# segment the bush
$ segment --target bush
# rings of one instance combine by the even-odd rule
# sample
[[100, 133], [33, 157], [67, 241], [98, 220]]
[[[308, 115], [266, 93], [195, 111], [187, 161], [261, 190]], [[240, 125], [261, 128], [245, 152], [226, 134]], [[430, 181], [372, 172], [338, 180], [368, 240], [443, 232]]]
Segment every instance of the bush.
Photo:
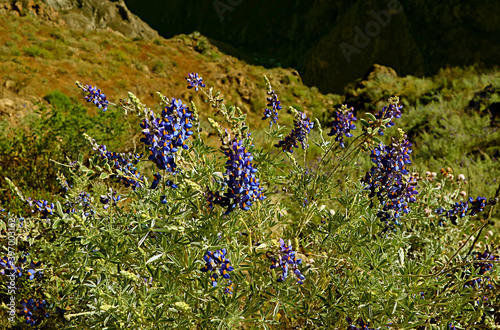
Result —
[[[65, 163], [67, 177], [57, 177], [65, 191], [62, 195], [52, 194], [49, 200], [32, 199], [7, 179], [10, 190], [34, 214], [15, 229], [20, 242], [15, 258], [28, 254], [28, 261], [18, 260], [17, 267], [32, 259], [43, 261], [17, 280], [25, 284], [16, 296], [45, 302], [29, 321], [51, 328], [130, 328], [150, 329], [166, 327], [189, 328], [277, 328], [281, 329], [388, 328], [409, 329], [490, 328], [498, 314], [498, 240], [487, 231], [500, 190], [493, 196], [468, 198], [463, 196], [467, 178], [449, 168], [437, 173], [420, 174], [411, 164], [412, 145], [404, 131], [392, 128], [402, 115], [399, 100], [395, 97], [376, 115], [369, 113], [358, 119], [346, 105], [335, 112], [330, 132], [325, 134], [318, 120], [312, 121], [302, 112], [291, 108], [294, 119], [293, 130], [280, 125], [280, 101], [267, 80], [269, 99], [264, 118], [271, 121], [267, 133], [272, 149], [263, 148], [253, 139], [240, 108], [226, 107], [218, 95], [205, 88], [201, 77], [189, 75], [189, 88], [202, 91], [218, 116], [208, 121], [221, 146], [219, 152], [201, 138], [198, 110], [193, 102], [189, 108], [179, 100], [159, 95], [163, 113], [153, 113], [132, 94], [116, 108], [141, 119], [143, 154], [115, 152], [123, 142], [117, 136], [104, 142], [111, 133], [84, 135], [96, 155]], [[309, 143], [314, 143], [321, 157], [306, 163]], [[21, 219], [19, 214], [4, 212], [4, 228]], [[365, 173], [354, 160], [362, 154], [372, 162]], [[105, 98], [92, 90], [87, 98], [98, 104]], [[17, 303], [35, 312], [29, 300]], [[7, 286], [2, 286], [2, 298], [8, 302]], [[27, 318], [23, 315], [15, 320], [18, 327]], [[315, 140], [308, 136], [313, 128]], [[50, 318], [43, 314], [50, 309]]]

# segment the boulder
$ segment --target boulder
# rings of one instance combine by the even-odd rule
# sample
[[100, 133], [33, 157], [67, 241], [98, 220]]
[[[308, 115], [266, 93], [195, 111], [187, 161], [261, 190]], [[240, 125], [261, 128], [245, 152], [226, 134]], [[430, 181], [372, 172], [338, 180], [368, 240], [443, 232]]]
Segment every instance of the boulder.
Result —
[[135, 15], [131, 13], [123, 0], [40, 0], [35, 3], [33, 0], [20, 0], [16, 1], [0, 0], [0, 8], [13, 11], [23, 15], [29, 12], [40, 18], [65, 25], [73, 29], [110, 29], [130, 38], [153, 39], [159, 36], [157, 32]]

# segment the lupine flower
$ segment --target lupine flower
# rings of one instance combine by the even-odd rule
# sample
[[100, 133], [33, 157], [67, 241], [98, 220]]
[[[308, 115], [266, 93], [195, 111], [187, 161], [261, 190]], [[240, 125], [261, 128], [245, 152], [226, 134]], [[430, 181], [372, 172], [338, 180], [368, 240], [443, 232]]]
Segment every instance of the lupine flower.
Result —
[[93, 208], [91, 203], [92, 199], [90, 195], [86, 192], [81, 191], [79, 194], [75, 199], [74, 202], [66, 202], [65, 205], [66, 209], [62, 211], [68, 214], [75, 213], [76, 211], [76, 207], [78, 206], [80, 210], [83, 210], [84, 215], [87, 216], [95, 214], [95, 212]]
[[446, 216], [450, 219], [452, 223], [456, 225], [457, 223], [456, 224], [457, 217], [463, 218], [466, 214], [468, 207], [468, 206], [467, 202], [456, 202], [452, 209], [448, 210], [446, 214]]
[[68, 181], [62, 178], [59, 181], [59, 173], [58, 176], [58, 181], [60, 185], [64, 190], [66, 192], [68, 192], [71, 188], [72, 186], [69, 185]]
[[310, 145], [306, 144], [307, 136], [310, 132], [310, 130], [314, 127], [314, 123], [309, 120], [304, 113], [298, 111], [297, 117], [294, 121], [294, 125], [295, 127], [288, 136], [286, 136], [284, 140], [280, 141], [275, 146], [291, 153], [293, 152], [293, 147], [298, 148], [298, 143], [300, 142], [303, 149], [305, 149]]
[[[154, 175], [154, 179], [150, 188], [151, 189], [156, 189], [161, 180], [162, 176], [158, 173], [157, 173], [155, 174]], [[167, 187], [176, 188], [178, 188], [178, 186], [171, 180], [167, 180], [165, 183]]]
[[270, 269], [280, 269], [281, 273], [277, 279], [278, 282], [282, 282], [286, 281], [290, 268], [294, 274], [297, 279], [297, 283], [302, 284], [305, 278], [301, 273], [298, 267], [302, 262], [302, 260], [296, 258], [296, 252], [292, 250], [292, 245], [287, 246], [284, 241], [281, 237], [278, 241], [280, 245], [279, 251], [276, 253], [269, 251], [266, 254], [271, 263]]
[[167, 180], [166, 182], [166, 186], [169, 187], [173, 188], [175, 189], [179, 187], [171, 180]]
[[227, 190], [222, 197], [219, 192], [208, 192], [208, 199], [209, 207], [212, 208], [214, 203], [222, 206], [227, 207], [226, 214], [230, 213], [238, 206], [243, 210], [249, 210], [252, 203], [258, 200], [262, 200], [266, 198], [263, 193], [263, 189], [259, 183], [259, 179], [254, 176], [257, 171], [252, 164], [253, 156], [243, 145], [243, 141], [238, 139], [234, 139], [231, 144], [230, 148], [224, 152], [228, 158], [226, 165], [225, 182], [227, 186]]
[[233, 282], [229, 280], [228, 282], [228, 286], [225, 288], [224, 292], [225, 294], [229, 294], [232, 295], [234, 290], [233, 286]]
[[18, 315], [25, 316], [27, 324], [31, 326], [35, 325], [40, 324], [43, 318], [48, 318], [49, 314], [45, 310], [46, 304], [45, 300], [40, 300], [36, 301], [32, 299], [22, 299], [20, 302], [22, 308]]
[[[471, 196], [468, 201], [455, 202], [454, 206], [446, 212], [445, 216], [450, 219], [453, 224], [457, 225], [456, 218], [462, 218], [466, 215], [474, 216], [479, 213], [483, 211], [486, 205], [492, 205], [496, 202], [492, 199], [488, 200], [484, 197], [479, 196], [474, 200]], [[442, 215], [444, 210], [441, 206], [435, 210], [437, 215]], [[442, 217], [439, 223], [442, 226]]]
[[[17, 267], [15, 264], [13, 259], [5, 257], [1, 257], [3, 258], [0, 258], [0, 266], [4, 268], [0, 270], [1, 274], [5, 275], [9, 275], [14, 274], [18, 277], [21, 277], [23, 274], [23, 270], [21, 267]], [[11, 271], [9, 273], [5, 272], [7, 271]]]
[[108, 151], [105, 145], [99, 145], [95, 144], [93, 147], [94, 149], [99, 151], [101, 155], [101, 159], [105, 160], [117, 170], [123, 172], [123, 175], [117, 174], [116, 177], [118, 182], [122, 182], [126, 188], [132, 186], [133, 189], [140, 187], [140, 183], [143, 179], [143, 177], [138, 171], [136, 165], [139, 161], [142, 156], [143, 155], [128, 153], [129, 154], [112, 152]]
[[41, 218], [46, 219], [49, 215], [53, 215], [54, 208], [55, 208], [53, 203], [49, 203], [45, 200], [42, 199], [38, 200], [34, 200], [29, 197], [26, 200], [30, 207], [35, 208], [30, 211], [33, 213], [41, 213]]
[[108, 209], [110, 204], [110, 201], [113, 206], [116, 206], [118, 201], [121, 199], [121, 196], [116, 194], [118, 193], [117, 192], [110, 188], [110, 193], [109, 193], [106, 195], [101, 195], [100, 198], [100, 202], [105, 205], [103, 207], [104, 209]]
[[109, 102], [108, 101], [105, 94], [101, 92], [101, 90], [91, 85], [86, 85], [85, 87], [81, 86], [82, 90], [88, 94], [85, 97], [85, 101], [94, 103], [99, 109], [103, 109], [104, 113], [107, 110]]
[[469, 199], [469, 203], [471, 204], [470, 213], [468, 213], [472, 216], [476, 215], [478, 213], [483, 211], [485, 206], [486, 206], [487, 200], [486, 198], [478, 196], [475, 200], [471, 196]]
[[281, 103], [282, 102], [278, 100], [278, 97], [276, 93], [270, 87], [267, 93], [270, 97], [267, 97], [268, 102], [267, 106], [272, 108], [266, 108], [264, 111], [264, 115], [262, 119], [263, 120], [264, 120], [271, 117], [270, 125], [271, 127], [273, 123], [277, 123], [278, 117], [278, 111], [282, 109]]
[[369, 327], [369, 323], [365, 323], [362, 318], [357, 318], [359, 319], [355, 322], [361, 327], [359, 328], [357, 327], [352, 324], [352, 322], [351, 318], [347, 317], [346, 316], [346, 320], [349, 325], [347, 328], [347, 330], [376, 330], [373, 328], [367, 328]]
[[160, 196], [160, 200], [161, 204], [166, 204], [167, 202], [166, 196], [165, 195], [161, 195], [163, 196]]
[[192, 122], [193, 116], [185, 104], [176, 99], [172, 99], [170, 104], [166, 106], [159, 118], [151, 111], [148, 118], [145, 118], [141, 124], [144, 136], [141, 141], [149, 147], [150, 154], [149, 159], [155, 163], [159, 169], [166, 169], [167, 171], [175, 174], [177, 171], [177, 165], [175, 162], [175, 154], [178, 152], [179, 148], [188, 149], [186, 141], [194, 132], [190, 130], [193, 126]]
[[31, 261], [29, 266], [30, 268], [27, 272], [28, 277], [31, 281], [32, 280], [35, 278], [35, 275], [39, 281], [40, 280], [43, 278], [43, 272], [41, 271], [36, 271], [36, 267], [37, 268], [41, 266], [41, 262], [40, 261], [38, 262]]
[[150, 188], [151, 189], [155, 189], [157, 188], [159, 183], [160, 183], [162, 177], [158, 171], [155, 175], [154, 173], [154, 179]]
[[389, 226], [389, 221], [392, 220], [394, 224], [399, 225], [400, 212], [409, 213], [408, 203], [416, 201], [415, 196], [418, 192], [415, 187], [417, 181], [410, 176], [406, 166], [411, 163], [409, 154], [413, 151], [409, 148], [413, 145], [406, 138], [404, 134], [400, 140], [396, 140], [393, 138], [390, 145], [384, 146], [382, 143], [372, 151], [371, 155], [372, 161], [375, 165], [365, 175], [361, 182], [365, 184], [365, 189], [370, 190], [370, 197], [377, 196], [383, 208], [376, 215]]
[[[378, 119], [386, 119], [390, 118], [391, 120], [384, 126], [388, 127], [391, 127], [395, 125], [393, 121], [393, 118], [401, 118], [402, 112], [401, 114], [401, 110], [403, 106], [398, 104], [400, 100], [396, 97], [388, 100], [392, 103], [388, 106], [384, 106], [383, 110], [379, 112], [374, 116]], [[378, 134], [379, 132], [379, 135], [384, 135], [383, 130], [379, 128]]]
[[[225, 257], [227, 253], [226, 249], [224, 248], [215, 252], [207, 251], [203, 258], [206, 263], [204, 267], [200, 269], [203, 272], [210, 272], [210, 277], [213, 287], [217, 286], [217, 280], [219, 275], [226, 279], [230, 279], [230, 276], [228, 272], [235, 270], [230, 264], [230, 260]], [[230, 281], [228, 283], [232, 288], [232, 282]], [[220, 272], [217, 275], [217, 269]]]
[[27, 259], [27, 256], [30, 254], [26, 252], [24, 252], [23, 255], [18, 258], [18, 263], [26, 263]]
[[[479, 275], [483, 275], [488, 272], [490, 272], [493, 268], [493, 261], [498, 261], [499, 257], [488, 251], [481, 253], [474, 253], [474, 261], [483, 261], [479, 263], [474, 263], [473, 265]], [[465, 284], [464, 288], [471, 287], [476, 287], [480, 288], [483, 281], [487, 288], [493, 289], [493, 285], [491, 284], [491, 280], [488, 276], [484, 278], [476, 278], [469, 281]]]
[[332, 123], [333, 125], [331, 130], [328, 136], [336, 136], [334, 140], [338, 142], [343, 149], [345, 147], [343, 134], [347, 137], [351, 137], [354, 135], [349, 131], [356, 129], [354, 122], [358, 119], [353, 115], [353, 108], [348, 109], [346, 105], [342, 105], [342, 107], [335, 114], [335, 118]]
[[199, 90], [199, 87], [205, 87], [205, 85], [203, 82], [203, 78], [198, 76], [198, 73], [190, 73], [189, 72], [188, 77], [185, 78], [189, 84], [188, 89], [194, 88], [196, 92], [197, 91]]

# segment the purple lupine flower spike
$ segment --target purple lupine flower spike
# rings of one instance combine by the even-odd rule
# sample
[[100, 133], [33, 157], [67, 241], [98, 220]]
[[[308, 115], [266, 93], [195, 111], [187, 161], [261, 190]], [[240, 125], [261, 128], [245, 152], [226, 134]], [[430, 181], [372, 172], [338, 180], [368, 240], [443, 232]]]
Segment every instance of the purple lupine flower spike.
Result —
[[97, 89], [97, 87], [91, 85], [87, 85], [83, 87], [82, 86], [82, 90], [88, 94], [84, 97], [87, 102], [91, 102], [95, 105], [100, 109], [103, 109], [104, 113], [107, 110], [109, 103], [107, 99], [105, 94], [99, 89]]
[[189, 84], [188, 89], [194, 88], [196, 92], [197, 91], [199, 90], [199, 87], [205, 87], [205, 85], [203, 82], [203, 78], [198, 75], [198, 73], [190, 73], [189, 72], [188, 77], [185, 78]]
[[298, 148], [298, 143], [300, 142], [303, 149], [305, 149], [309, 146], [306, 142], [307, 136], [310, 132], [310, 130], [314, 127], [314, 123], [302, 112], [298, 112], [296, 117], [297, 117], [294, 121], [294, 125], [295, 127], [287, 137], [274, 146], [282, 149], [284, 151], [293, 152], [293, 147]]
[[328, 136], [335, 136], [335, 141], [339, 142], [340, 146], [343, 148], [345, 147], [344, 142], [344, 135], [347, 137], [353, 137], [351, 130], [357, 129], [353, 122], [357, 120], [353, 113], [353, 108], [348, 109], [346, 105], [343, 105], [335, 114], [335, 118], [333, 121], [333, 125], [331, 130]]
[[267, 106], [271, 108], [266, 108], [264, 111], [264, 115], [262, 119], [264, 120], [271, 117], [270, 125], [271, 127], [273, 123], [277, 123], [278, 117], [278, 111], [282, 109], [281, 103], [282, 102], [278, 100], [278, 97], [274, 90], [268, 89], [270, 90], [266, 93], [270, 96], [267, 98], [268, 102]]
[[227, 186], [227, 191], [221, 196], [220, 192], [208, 192], [208, 199], [209, 207], [212, 208], [214, 203], [222, 206], [227, 207], [226, 214], [228, 214], [238, 207], [245, 211], [249, 210], [251, 205], [258, 200], [262, 200], [266, 198], [263, 193], [263, 189], [260, 184], [259, 180], [254, 174], [258, 171], [252, 166], [253, 156], [243, 145], [243, 140], [235, 139], [231, 143], [231, 147], [224, 153], [228, 158], [226, 166], [225, 182]]

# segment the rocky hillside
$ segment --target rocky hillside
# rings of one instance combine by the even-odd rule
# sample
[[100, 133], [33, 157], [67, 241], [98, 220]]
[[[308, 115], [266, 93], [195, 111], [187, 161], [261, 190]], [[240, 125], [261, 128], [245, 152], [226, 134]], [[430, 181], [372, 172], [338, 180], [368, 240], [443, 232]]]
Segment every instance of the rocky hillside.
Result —
[[0, 13], [8, 13], [21, 16], [32, 15], [43, 20], [50, 21], [62, 27], [74, 29], [110, 29], [131, 38], [135, 38], [150, 39], [158, 37], [158, 33], [129, 10], [123, 0], [100, 1], [96, 0], [26, 0], [22, 1], [16, 0], [0, 0]]
[[198, 95], [187, 90], [184, 78], [189, 72], [199, 72], [208, 84], [219, 90], [228, 102], [239, 106], [255, 120], [256, 125], [262, 125], [259, 119], [266, 104], [266, 93], [263, 75], [267, 74], [286, 105], [317, 112], [318, 116], [325, 108], [331, 108], [339, 102], [339, 96], [319, 94], [315, 89], [304, 86], [296, 69], [275, 69], [268, 71], [261, 67], [249, 66], [233, 57], [223, 54], [203, 36], [198, 34], [182, 35], [168, 40], [157, 36], [155, 32], [123, 7], [128, 21], [118, 14], [123, 2], [99, 2], [91, 0], [81, 2], [73, 1], [78, 4], [71, 8], [71, 1], [65, 2], [67, 6], [60, 2], [35, 3], [31, 1], [4, 2], [0, 4], [0, 117], [15, 123], [26, 114], [36, 108], [36, 103], [42, 101], [48, 92], [58, 89], [75, 100], [81, 100], [81, 94], [73, 82], [77, 80], [85, 84], [94, 84], [106, 92], [111, 102], [126, 96], [127, 91], [133, 92], [147, 104], [157, 104], [156, 91], [188, 101], [194, 97], [200, 99]]
[[130, 9], [166, 37], [170, 37], [180, 33], [189, 33], [196, 30], [207, 36], [222, 49], [251, 63], [257, 63], [270, 67], [279, 65], [296, 68], [308, 86], [317, 86], [320, 91], [341, 93], [347, 83], [362, 77], [372, 64], [378, 63], [394, 68], [398, 75], [434, 75], [442, 68], [476, 64], [491, 66], [500, 64], [498, 36], [500, 32], [500, 1], [447, 0], [443, 1], [419, 0], [371, 0], [255, 1], [174, 0], [167, 1], [145, 0], [125, 0]]

